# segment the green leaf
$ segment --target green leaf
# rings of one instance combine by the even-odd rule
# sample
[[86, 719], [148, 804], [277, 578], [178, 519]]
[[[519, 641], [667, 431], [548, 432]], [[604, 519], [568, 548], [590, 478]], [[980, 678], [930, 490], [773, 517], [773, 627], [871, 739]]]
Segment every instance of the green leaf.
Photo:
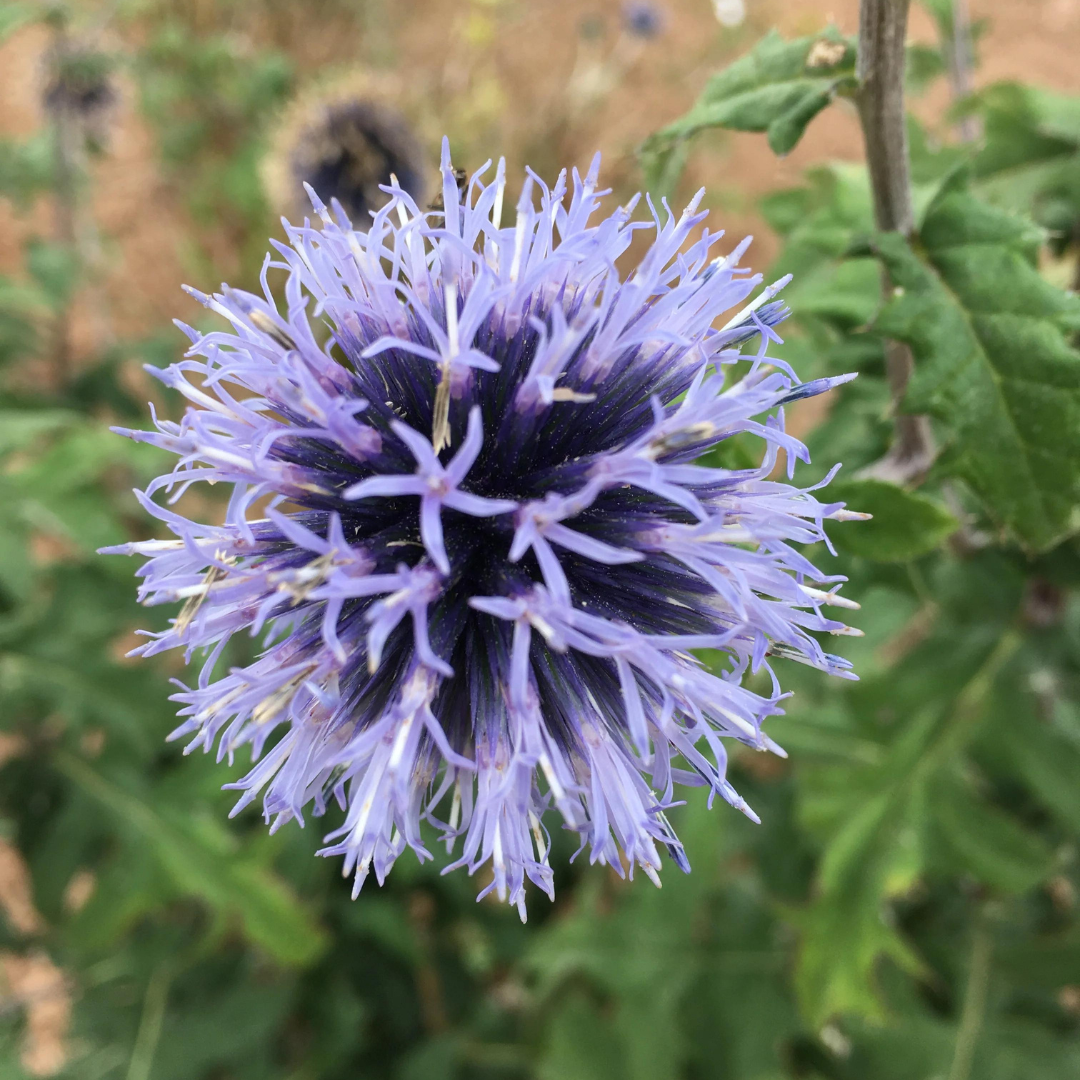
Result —
[[966, 110], [979, 114], [983, 120], [985, 140], [972, 161], [972, 174], [979, 179], [994, 177], [1074, 155], [1080, 147], [1080, 99], [1017, 83], [999, 82], [983, 89]]
[[[16, 599], [22, 601], [29, 600], [36, 584], [34, 570], [27, 547], [26, 539], [21, 530], [11, 528], [6, 520], [0, 519], [0, 599], [5, 591]], [[0, 497], [2, 497], [3, 485], [0, 485]]]
[[43, 11], [42, 6], [29, 2], [19, 2], [19, 0], [7, 0], [0, 8], [0, 43], [24, 26], [41, 18]]
[[[789, 913], [793, 922], [803, 931], [794, 984], [805, 1015], [816, 1026], [837, 1014], [852, 1013], [880, 1019], [884, 1016], [873, 979], [873, 969], [880, 955], [890, 955], [901, 967], [918, 972], [921, 962], [886, 919], [882, 906], [889, 898], [905, 893], [915, 881], [922, 867], [920, 821], [926, 781], [911, 763], [899, 770], [892, 759], [878, 772], [886, 776], [890, 770], [899, 773], [881, 793], [875, 793], [848, 810], [845, 822], [827, 847], [821, 866], [818, 897], [806, 911]], [[933, 726], [925, 722], [915, 728], [921, 749]], [[845, 792], [850, 806], [852, 791]]]
[[921, 255], [896, 234], [881, 235], [875, 244], [897, 290], [874, 327], [884, 335], [910, 343], [917, 366], [905, 404], [906, 412], [932, 412], [952, 440], [947, 469], [969, 483], [992, 517], [1032, 550], [1045, 551], [1080, 527], [1080, 356], [1064, 336], [1080, 322], [1080, 300], [1045, 282], [1031, 262], [1040, 237], [1029, 225], [952, 187], [930, 208], [920, 235]]
[[235, 841], [214, 816], [194, 817], [187, 811], [155, 806], [112, 782], [81, 760], [63, 752], [56, 759], [61, 772], [114, 814], [145, 846], [146, 852], [158, 860], [180, 894], [198, 896], [214, 908], [242, 923], [245, 933], [283, 964], [305, 965], [317, 958], [326, 946], [325, 934], [287, 889], [267, 868], [235, 851]]
[[1080, 968], [1080, 936], [1075, 930], [1070, 934], [1041, 935], [1033, 938], [1026, 937], [1012, 941], [998, 952], [999, 963], [1007, 972], [1010, 980], [1027, 988], [1037, 988], [1053, 991], [1074, 981]]
[[785, 293], [785, 298], [799, 318], [813, 316], [827, 320], [834, 326], [844, 329], [858, 328], [869, 322], [879, 310], [881, 302], [881, 281], [880, 268], [873, 258], [847, 258], [831, 266], [823, 266], [819, 272], [805, 274], [797, 279]]
[[[1019, 671], [1007, 693], [998, 699], [993, 722], [980, 742], [980, 748], [994, 770], [1022, 780], [1036, 799], [1069, 830], [1080, 831], [1080, 746], [1041, 716], [1029, 684], [1032, 671]], [[1034, 667], [1043, 661], [1041, 656], [1028, 661]], [[1024, 722], [1018, 724], [1017, 717], [1024, 717]]]
[[[784, 1067], [788, 1040], [799, 1031], [798, 1015], [783, 980], [787, 958], [779, 949], [770, 950], [767, 935], [771, 929], [766, 921], [758, 918], [759, 929], [739, 923], [736, 931], [748, 931], [739, 954], [719, 950], [687, 1000], [688, 1020], [694, 1027], [694, 1069], [684, 1075], [716, 1080], [737, 1077], [749, 1080], [775, 1080], [789, 1075]], [[724, 908], [723, 917], [731, 916], [730, 908]]]
[[[885, 902], [906, 893], [922, 873], [926, 857], [927, 832], [931, 822], [931, 795], [942, 774], [977, 731], [997, 675], [1019, 645], [1016, 634], [1006, 633], [992, 647], [966, 651], [968, 642], [955, 643], [961, 651], [948, 666], [976, 665], [953, 700], [916, 709], [902, 724], [878, 766], [855, 773], [849, 767], [824, 768], [826, 812], [807, 804], [803, 814], [835, 822], [819, 867], [815, 899], [807, 909], [789, 914], [803, 932], [794, 982], [804, 1015], [817, 1027], [835, 1014], [854, 1013], [880, 1020], [885, 1015], [874, 978], [875, 962], [884, 954], [909, 971], [920, 971], [921, 961], [886, 916]], [[891, 703], [904, 703], [892, 672], [879, 680]], [[919, 683], [927, 682], [922, 661], [912, 659], [912, 678]]]
[[[625, 1052], [625, 1062], [618, 1074], [628, 1080], [677, 1080], [689, 1048], [680, 1020], [684, 997], [702, 968], [703, 955], [693, 936], [696, 914], [714, 883], [718, 843], [716, 818], [699, 791], [674, 823], [687, 849], [699, 852], [699, 865], [691, 875], [678, 874], [673, 866], [666, 867], [663, 890], [629, 888], [615, 912], [605, 912], [605, 899], [595, 876], [578, 893], [578, 904], [565, 918], [551, 922], [528, 956], [528, 967], [537, 975], [540, 991], [546, 999], [558, 1000], [558, 993], [574, 978], [585, 979], [600, 992], [618, 998], [611, 1028]], [[559, 1010], [558, 1024], [571, 1025]]]
[[810, 1024], [819, 1026], [836, 1014], [862, 1015], [880, 1022], [885, 1015], [873, 973], [879, 958], [888, 956], [906, 971], [917, 973], [922, 970], [918, 956], [900, 939], [881, 908], [883, 897], [878, 876], [878, 867], [874, 867], [864, 889], [820, 901], [802, 913], [787, 912], [788, 918], [802, 934], [793, 986]]
[[774, 31], [761, 40], [752, 51], [712, 77], [690, 112], [649, 138], [642, 147], [641, 156], [650, 190], [669, 193], [678, 174], [676, 162], [686, 140], [707, 127], [766, 133], [770, 148], [779, 155], [787, 154], [797, 144], [810, 121], [827, 106], [838, 92], [854, 89], [855, 45], [831, 28], [824, 33], [786, 41]]
[[27, 244], [26, 259], [27, 269], [40, 287], [47, 302], [56, 312], [69, 302], [75, 287], [79, 271], [77, 254], [64, 246], [35, 240]]
[[[844, 254], [857, 234], [869, 235], [873, 229], [872, 204], [866, 168], [861, 164], [834, 162], [807, 170], [804, 186], [772, 192], [761, 200], [762, 211], [770, 226], [782, 235], [789, 244], [794, 243], [811, 251], [834, 257]], [[797, 269], [787, 264], [782, 256], [779, 265], [797, 274]]]
[[909, 491], [887, 482], [874, 479], [857, 479], [829, 484], [826, 497], [830, 500], [844, 501], [851, 510], [873, 514], [872, 520], [866, 522], [830, 523], [827, 530], [831, 541], [841, 552], [878, 561], [908, 561], [922, 557], [934, 550], [959, 527], [959, 523], [945, 506], [923, 494]]
[[34, 197], [50, 188], [54, 183], [55, 149], [51, 133], [44, 129], [24, 140], [0, 139], [0, 194], [12, 200], [21, 211], [28, 208]]
[[560, 997], [550, 1015], [546, 1027], [546, 1035], [537, 1068], [537, 1076], [542, 1080], [622, 1080], [627, 1074], [626, 1050], [612, 1022], [602, 1014], [596, 1003], [578, 987]]
[[[956, 1026], [933, 1016], [904, 1017], [901, 1022], [888, 1025], [854, 1024], [855, 1048], [841, 1075], [847, 1080], [905, 1080], [950, 1077], [950, 1064], [954, 1061], [959, 1033]], [[1072, 1037], [1063, 1038], [1029, 1021], [998, 1013], [985, 1018], [978, 1032], [970, 1072], [964, 1074], [975, 1080], [1059, 1080], [1076, 1075], [1080, 1069], [1080, 1049]]]
[[[240, 1067], [270, 1047], [286, 1021], [291, 1000], [290, 987], [281, 980], [240, 981], [234, 976], [226, 980], [221, 980], [211, 993], [189, 995], [182, 1010], [170, 1009], [166, 1014], [150, 1075], [155, 1080], [180, 1080], [215, 1075], [238, 1076]], [[267, 1062], [261, 1062], [263, 1067], [256, 1075], [268, 1076]], [[174, 992], [171, 996], [174, 1001], [181, 995]]]
[[941, 49], [916, 43], [907, 46], [905, 82], [908, 93], [917, 95], [923, 93], [933, 81], [947, 73], [947, 67]]
[[1039, 836], [1023, 828], [1011, 817], [970, 792], [959, 776], [948, 776], [933, 786], [930, 803], [936, 831], [956, 860], [980, 881], [1004, 893], [1023, 892], [1046, 877], [1053, 865], [1053, 853]]
[[[17, 282], [0, 274], [0, 366], [7, 364], [34, 353], [38, 339], [38, 321], [48, 313], [48, 306], [42, 290], [35, 286]], [[3, 157], [4, 149], [0, 144], [0, 161]]]
[[24, 410], [0, 409], [0, 454], [5, 454], [15, 450], [24, 449], [40, 436], [72, 425], [78, 418], [76, 413], [58, 409], [30, 409]]
[[1048, 244], [1058, 257], [1075, 242], [1075, 232], [1080, 210], [1080, 97], [1060, 95], [1043, 89], [1011, 83], [997, 83], [980, 92], [965, 110], [979, 114], [985, 135], [971, 165], [977, 192], [991, 203], [1031, 216], [1048, 231]]
[[404, 963], [413, 967], [421, 962], [422, 958], [415, 928], [409, 920], [407, 912], [401, 904], [381, 895], [365, 896], [365, 903], [352, 906], [348, 914], [348, 924], [351, 930], [372, 941], [390, 955], [397, 957]]

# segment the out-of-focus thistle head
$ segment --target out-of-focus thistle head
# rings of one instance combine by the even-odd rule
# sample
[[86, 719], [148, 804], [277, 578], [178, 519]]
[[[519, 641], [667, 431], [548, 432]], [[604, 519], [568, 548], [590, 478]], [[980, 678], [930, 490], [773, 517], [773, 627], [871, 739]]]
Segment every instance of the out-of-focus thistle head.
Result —
[[[373, 868], [380, 883], [406, 846], [428, 859], [429, 836], [440, 835], [470, 872], [491, 863], [490, 886], [524, 912], [525, 878], [552, 893], [547, 826], [559, 817], [597, 861], [657, 879], [663, 850], [684, 871], [690, 865], [665, 813], [681, 785], [702, 786], [754, 818], [727, 778], [727, 740], [780, 753], [761, 724], [783, 710], [772, 658], [785, 657], [849, 678], [849, 664], [824, 650], [814, 634], [846, 632], [824, 606], [856, 607], [795, 546], [824, 540], [823, 519], [854, 516], [772, 476], [780, 450], [791, 469], [807, 450], [783, 429], [783, 403], [823, 391], [844, 378], [804, 383], [766, 352], [785, 313], [773, 285], [747, 304], [760, 280], [737, 265], [747, 243], [718, 259], [696, 197], [679, 218], [649, 206], [651, 221], [631, 221], [637, 198], [596, 223], [598, 158], [585, 178], [561, 176], [551, 191], [530, 172], [511, 223], [504, 226], [504, 166], [486, 187], [479, 172], [461, 193], [444, 143], [442, 212], [424, 212], [400, 186], [362, 234], [311, 194], [323, 228], [291, 227], [264, 268], [262, 293], [192, 294], [227, 323], [210, 334], [182, 326], [193, 343], [184, 360], [155, 374], [192, 403], [183, 420], [123, 434], [176, 453], [178, 464], [137, 496], [176, 536], [108, 550], [147, 556], [140, 596], [149, 604], [183, 602], [172, 626], [135, 651], [148, 656], [177, 646], [205, 658], [193, 686], [180, 685], [177, 737], [224, 757], [249, 744], [256, 763], [238, 782], [238, 810], [260, 796], [274, 828], [337, 802], [345, 815], [322, 853], [342, 855], [358, 890]], [[233, 486], [224, 525], [194, 523], [154, 501], [162, 491], [176, 499], [199, 481]], [[693, 462], [738, 432], [759, 436], [765, 449], [760, 468], [732, 470]], [[262, 637], [265, 651], [247, 667], [228, 667], [225, 646], [238, 632]], [[627, 278], [615, 268], [637, 230], [653, 229], [653, 243]], [[748, 671], [768, 671], [772, 688], [761, 694], [742, 685]], [[716, 649], [726, 659], [712, 671], [691, 650]], [[268, 282], [271, 270], [285, 274], [282, 312]]]
[[664, 13], [656, 5], [645, 0], [629, 0], [622, 7], [622, 23], [626, 32], [636, 37], [647, 39], [653, 38], [660, 34], [664, 25]]
[[114, 60], [105, 53], [84, 44], [69, 44], [65, 42], [63, 47], [53, 47], [45, 57], [46, 71], [42, 103], [47, 114], [55, 118], [62, 115], [80, 126], [84, 137], [91, 148], [101, 147], [105, 143], [108, 117], [118, 97], [111, 75]]
[[276, 129], [264, 171], [273, 203], [288, 216], [302, 216], [311, 209], [305, 193], [305, 183], [315, 189], [327, 203], [339, 202], [356, 229], [367, 229], [371, 212], [380, 209], [390, 198], [384, 188], [395, 183], [422, 206], [430, 187], [428, 175], [434, 171], [419, 139], [401, 107], [396, 84], [361, 72], [302, 96], [286, 111]]

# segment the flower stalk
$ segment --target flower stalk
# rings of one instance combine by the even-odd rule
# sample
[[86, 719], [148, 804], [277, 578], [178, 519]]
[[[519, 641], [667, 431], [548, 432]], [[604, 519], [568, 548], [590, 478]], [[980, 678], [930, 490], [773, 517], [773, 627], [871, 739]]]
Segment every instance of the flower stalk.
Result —
[[[857, 68], [857, 104], [864, 138], [877, 230], [911, 236], [914, 226], [904, 97], [905, 41], [909, 0], [861, 0]], [[935, 454], [929, 418], [903, 413], [903, 400], [915, 365], [909, 345], [894, 341], [885, 342], [885, 359], [894, 415], [894, 443], [887, 455], [862, 474], [904, 485], [921, 480], [932, 464]], [[883, 289], [886, 300], [891, 296], [892, 284], [883, 270]]]

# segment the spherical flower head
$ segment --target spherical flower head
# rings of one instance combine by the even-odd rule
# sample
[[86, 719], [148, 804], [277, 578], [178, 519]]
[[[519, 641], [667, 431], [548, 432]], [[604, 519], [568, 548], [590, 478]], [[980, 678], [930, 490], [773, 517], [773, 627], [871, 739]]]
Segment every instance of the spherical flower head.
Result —
[[[822, 520], [851, 515], [771, 476], [780, 450], [791, 467], [806, 449], [783, 430], [783, 403], [830, 388], [837, 379], [801, 384], [787, 366], [766, 356], [784, 311], [771, 287], [746, 304], [761, 280], [737, 266], [746, 244], [719, 258], [696, 198], [679, 218], [648, 206], [652, 220], [632, 221], [637, 198], [599, 221], [598, 158], [586, 177], [561, 175], [552, 190], [529, 172], [512, 222], [504, 227], [504, 166], [486, 187], [478, 173], [461, 192], [444, 144], [442, 212], [423, 212], [399, 186], [361, 233], [311, 195], [323, 227], [292, 226], [263, 269], [263, 296], [231, 290], [198, 299], [228, 324], [207, 334], [182, 326], [193, 343], [185, 359], [156, 374], [192, 403], [183, 420], [125, 434], [176, 453], [178, 464], [137, 497], [175, 536], [110, 550], [149, 556], [140, 572], [145, 603], [183, 603], [171, 626], [135, 651], [147, 655], [178, 647], [203, 658], [196, 681], [175, 693], [183, 721], [173, 736], [228, 758], [248, 743], [255, 765], [234, 786], [241, 808], [259, 796], [272, 827], [339, 805], [344, 816], [322, 853], [341, 855], [358, 891], [372, 869], [380, 883], [407, 845], [423, 860], [437, 835], [470, 873], [489, 865], [490, 889], [525, 912], [525, 880], [552, 894], [548, 827], [559, 818], [598, 862], [657, 880], [663, 851], [684, 871], [690, 863], [666, 815], [680, 786], [702, 786], [754, 818], [726, 777], [728, 741], [781, 753], [761, 728], [784, 698], [775, 675], [764, 695], [742, 681], [781, 656], [849, 677], [847, 662], [823, 650], [815, 634], [846, 631], [823, 612], [826, 605], [852, 606], [796, 547], [826, 539]], [[154, 499], [203, 481], [232, 487], [224, 525], [191, 522]], [[762, 439], [760, 467], [737, 470], [695, 464], [695, 458], [740, 432]], [[259, 636], [264, 651], [247, 667], [228, 667], [223, 650], [241, 632]], [[637, 268], [624, 278], [615, 265], [640, 229], [655, 233]], [[267, 281], [271, 270], [285, 274], [283, 315]], [[700, 647], [725, 657], [714, 669], [694, 657]]]

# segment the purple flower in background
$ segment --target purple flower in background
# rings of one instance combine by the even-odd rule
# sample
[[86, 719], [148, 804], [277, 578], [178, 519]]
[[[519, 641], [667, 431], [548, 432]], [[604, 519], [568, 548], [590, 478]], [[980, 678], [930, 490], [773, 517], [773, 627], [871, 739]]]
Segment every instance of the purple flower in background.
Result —
[[[504, 165], [488, 187], [475, 175], [462, 195], [444, 145], [442, 211], [424, 213], [400, 187], [362, 233], [311, 195], [323, 227], [291, 227], [263, 269], [263, 293], [192, 294], [229, 324], [209, 334], [183, 327], [193, 343], [185, 359], [156, 375], [193, 403], [182, 421], [124, 434], [176, 453], [178, 464], [137, 496], [176, 536], [108, 550], [147, 556], [140, 596], [146, 603], [184, 603], [172, 626], [135, 651], [148, 656], [176, 646], [203, 657], [196, 682], [175, 694], [183, 721], [173, 735], [226, 758], [248, 743], [256, 763], [238, 783], [238, 810], [260, 796], [272, 826], [323, 814], [332, 798], [345, 813], [322, 853], [342, 855], [358, 891], [372, 868], [380, 882], [407, 845], [425, 860], [431, 835], [440, 835], [470, 873], [490, 863], [493, 889], [525, 913], [525, 878], [552, 894], [547, 825], [557, 814], [597, 861], [657, 878], [663, 849], [682, 870], [690, 865], [665, 814], [679, 785], [702, 785], [754, 818], [726, 778], [726, 739], [781, 753], [761, 728], [784, 696], [774, 675], [764, 696], [743, 686], [743, 676], [783, 656], [850, 678], [847, 662], [823, 650], [813, 632], [845, 633], [822, 606], [856, 607], [792, 545], [825, 541], [822, 519], [856, 516], [770, 477], [782, 449], [790, 472], [806, 448], [784, 431], [782, 404], [844, 380], [803, 383], [765, 352], [786, 312], [770, 287], [717, 330], [724, 313], [745, 303], [761, 280], [737, 266], [746, 243], [722, 259], [697, 207], [632, 223], [635, 200], [596, 224], [598, 159], [586, 178], [561, 176], [552, 191], [530, 172], [512, 225], [503, 228]], [[164, 490], [174, 502], [196, 481], [232, 485], [224, 525], [194, 523], [153, 501]], [[693, 463], [706, 451], [741, 431], [763, 440], [761, 467], [737, 471]], [[247, 667], [227, 667], [223, 650], [237, 632], [262, 636], [264, 651]], [[625, 280], [615, 266], [638, 230], [655, 229], [652, 245]], [[286, 274], [282, 315], [266, 280], [271, 269]], [[694, 657], [694, 648], [716, 649], [726, 660], [714, 671]]]
[[622, 6], [622, 21], [625, 28], [633, 36], [649, 39], [657, 36], [663, 28], [664, 20], [663, 12], [655, 5], [644, 0], [631, 0]]

